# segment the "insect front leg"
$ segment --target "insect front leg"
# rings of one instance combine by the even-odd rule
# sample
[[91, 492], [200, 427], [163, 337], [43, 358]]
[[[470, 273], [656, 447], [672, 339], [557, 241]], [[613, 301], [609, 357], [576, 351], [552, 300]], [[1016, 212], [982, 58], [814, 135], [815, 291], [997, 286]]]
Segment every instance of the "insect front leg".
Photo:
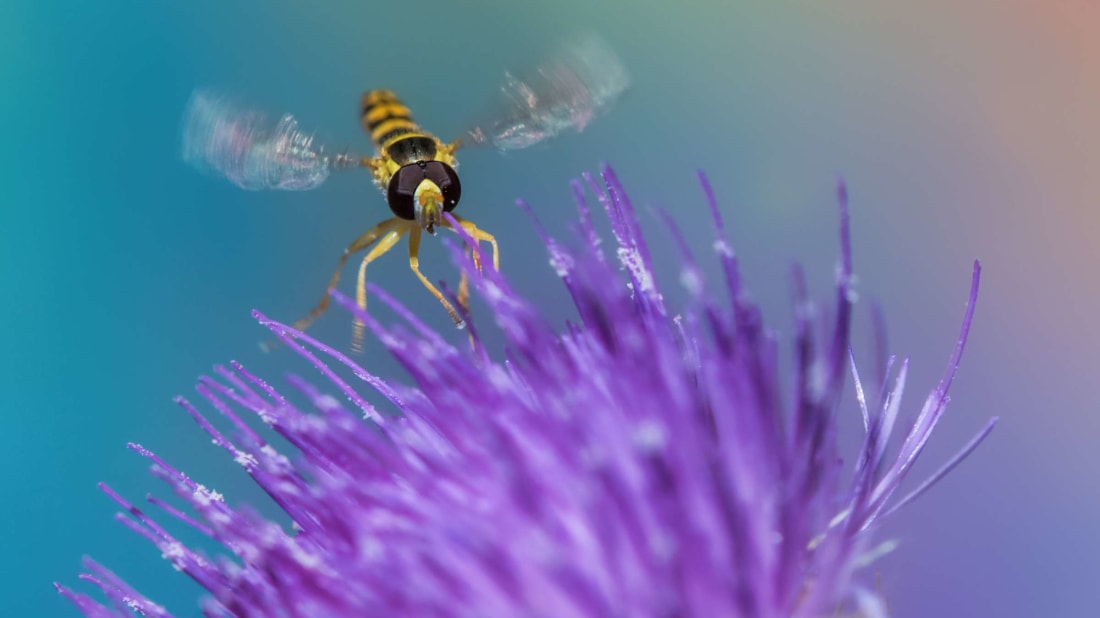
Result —
[[[471, 236], [478, 245], [482, 242], [489, 242], [492, 248], [494, 269], [499, 272], [499, 250], [497, 242], [494, 236], [483, 231], [472, 222], [452, 214], [464, 231]], [[467, 274], [464, 270], [461, 274], [457, 294], [457, 298], [464, 309], [469, 310], [468, 300], [469, 294]], [[478, 272], [482, 271], [480, 253], [475, 246], [467, 247], [467, 252], [472, 258], [473, 263]], [[446, 227], [453, 228], [449, 222]]]
[[[484, 231], [471, 221], [453, 215], [465, 232], [471, 236], [476, 242], [487, 242], [491, 245], [494, 270], [499, 271], [500, 267], [499, 250], [498, 244], [494, 236]], [[480, 262], [478, 254], [475, 250], [474, 255], [475, 264], [480, 271]]]
[[[351, 255], [365, 249], [380, 238], [394, 229], [394, 228], [403, 221], [395, 217], [378, 224], [352, 242], [345, 250], [339, 260], [322, 297], [317, 305], [304, 317], [294, 323], [293, 327], [298, 330], [305, 330], [314, 321], [327, 310], [330, 302], [329, 293], [335, 288], [339, 281], [342, 269]], [[266, 342], [260, 345], [266, 352], [273, 348], [274, 342]]]
[[419, 266], [419, 259], [418, 255], [422, 230], [419, 226], [415, 226], [410, 230], [409, 245], [409, 257], [410, 267], [422, 283], [428, 290], [442, 305], [455, 324], [460, 328], [464, 327], [465, 323], [451, 304], [443, 295], [421, 272]]

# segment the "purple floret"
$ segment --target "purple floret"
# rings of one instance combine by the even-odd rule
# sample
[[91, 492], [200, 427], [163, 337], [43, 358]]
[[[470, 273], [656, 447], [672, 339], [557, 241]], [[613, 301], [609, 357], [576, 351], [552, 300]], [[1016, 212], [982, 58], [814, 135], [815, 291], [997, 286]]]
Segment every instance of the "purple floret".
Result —
[[[387, 327], [339, 293], [332, 294], [405, 366], [413, 385], [384, 381], [314, 338], [256, 313], [258, 321], [321, 372], [332, 395], [295, 376], [289, 384], [313, 404], [303, 411], [237, 363], [199, 380], [198, 392], [234, 429], [223, 435], [186, 399], [178, 402], [294, 521], [290, 529], [227, 502], [140, 446], [132, 445], [191, 507], [188, 514], [152, 497], [152, 504], [223, 545], [229, 557], [204, 558], [105, 485], [103, 489], [130, 514], [119, 518], [210, 593], [201, 603], [205, 616], [357, 617], [362, 616], [827, 616], [843, 605], [867, 616], [884, 615], [882, 601], [859, 585], [856, 572], [878, 553], [872, 538], [880, 520], [930, 487], [971, 452], [993, 427], [993, 418], [961, 452], [905, 498], [893, 499], [945, 410], [973, 314], [980, 270], [976, 262], [961, 335], [947, 371], [889, 457], [887, 445], [896, 430], [908, 363], [877, 369], [893, 383], [865, 392], [848, 348], [853, 292], [846, 189], [839, 185], [841, 251], [831, 325], [821, 333], [800, 272], [795, 275], [794, 379], [780, 374], [778, 343], [744, 292], [711, 187], [700, 174], [716, 232], [714, 247], [725, 279], [706, 282], [691, 249], [666, 217], [680, 253], [680, 279], [688, 293], [687, 307], [673, 311], [666, 306], [630, 201], [610, 168], [603, 169], [602, 184], [585, 175], [586, 184], [610, 218], [615, 256], [609, 259], [591, 220], [584, 184], [572, 185], [580, 213], [579, 248], [571, 251], [536, 226], [577, 309], [578, 323], [555, 328], [496, 271], [479, 276], [460, 246], [451, 249], [508, 344], [507, 361], [492, 358], [471, 321], [470, 338], [450, 343], [380, 289], [370, 290], [405, 322]], [[86, 579], [104, 591], [109, 607], [58, 585], [86, 616], [170, 615], [90, 559]], [[866, 438], [845, 469], [837, 445], [841, 393], [853, 375]], [[238, 414], [252, 412], [293, 446], [295, 454], [280, 454]], [[359, 393], [372, 388], [390, 404], [380, 411]], [[358, 380], [348, 384], [333, 367], [348, 367]]]

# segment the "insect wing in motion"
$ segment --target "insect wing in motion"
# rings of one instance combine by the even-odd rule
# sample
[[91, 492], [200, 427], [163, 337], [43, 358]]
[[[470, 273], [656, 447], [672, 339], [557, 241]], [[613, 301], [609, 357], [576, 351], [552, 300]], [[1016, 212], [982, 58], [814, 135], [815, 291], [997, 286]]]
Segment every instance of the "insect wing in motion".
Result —
[[501, 88], [503, 99], [488, 121], [469, 131], [469, 139], [476, 144], [488, 144], [500, 150], [522, 149], [554, 137], [569, 129], [580, 132], [597, 116], [609, 109], [629, 85], [630, 77], [618, 56], [609, 45], [596, 35], [589, 35], [561, 47], [553, 54], [531, 70], [519, 75], [506, 74], [506, 82]]
[[193, 93], [185, 110], [182, 131], [182, 154], [185, 162], [204, 172], [224, 177], [243, 189], [252, 190], [309, 190], [320, 186], [334, 170], [359, 166], [359, 158], [343, 153], [329, 155], [323, 146], [315, 143], [314, 136], [301, 130], [296, 119], [288, 113], [275, 122], [260, 112], [240, 107], [224, 96], [201, 90]]

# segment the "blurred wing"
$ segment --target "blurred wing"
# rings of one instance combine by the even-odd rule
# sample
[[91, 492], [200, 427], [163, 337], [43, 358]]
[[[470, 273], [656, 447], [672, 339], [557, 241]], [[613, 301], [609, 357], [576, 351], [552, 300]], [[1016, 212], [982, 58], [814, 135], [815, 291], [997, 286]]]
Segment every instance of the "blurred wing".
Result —
[[301, 132], [295, 118], [288, 114], [273, 123], [260, 112], [238, 107], [226, 97], [200, 89], [192, 94], [184, 114], [182, 133], [182, 154], [184, 161], [203, 172], [225, 177], [239, 187], [249, 190], [309, 190], [320, 186], [332, 171], [359, 166], [359, 158], [343, 153], [329, 156], [321, 145], [314, 143], [314, 135]]
[[564, 46], [528, 73], [520, 76], [506, 74], [507, 80], [501, 89], [504, 96], [503, 107], [491, 120], [469, 131], [469, 139], [478, 144], [487, 144], [504, 151], [525, 148], [554, 137], [566, 130], [582, 131], [592, 119], [609, 109], [630, 83], [629, 75], [616, 54], [600, 37], [591, 35]]

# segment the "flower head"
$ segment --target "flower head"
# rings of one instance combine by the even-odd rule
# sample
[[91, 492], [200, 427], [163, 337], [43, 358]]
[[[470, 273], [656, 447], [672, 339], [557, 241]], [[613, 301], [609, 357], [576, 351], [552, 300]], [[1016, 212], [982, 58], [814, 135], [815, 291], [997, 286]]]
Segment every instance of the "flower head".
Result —
[[[995, 419], [937, 474], [901, 500], [894, 495], [943, 414], [973, 312], [979, 272], [977, 263], [961, 336], [945, 375], [894, 449], [886, 447], [897, 429], [906, 369], [904, 361], [880, 392], [865, 393], [849, 354], [852, 270], [845, 191], [841, 185], [841, 253], [832, 323], [822, 334], [797, 273], [793, 380], [779, 374], [778, 345], [744, 292], [710, 186], [701, 178], [717, 232], [714, 246], [725, 280], [706, 282], [688, 247], [668, 220], [682, 255], [680, 275], [691, 301], [675, 315], [666, 307], [630, 202], [609, 167], [600, 186], [586, 175], [587, 183], [610, 218], [616, 256], [605, 255], [591, 221], [582, 183], [572, 185], [580, 211], [580, 248], [569, 250], [540, 231], [580, 318], [561, 332], [511, 289], [499, 272], [476, 273], [473, 261], [458, 246], [452, 249], [509, 344], [507, 361], [493, 359], [472, 327], [469, 346], [451, 344], [378, 288], [371, 292], [395, 310], [405, 325], [384, 326], [342, 295], [334, 294], [405, 366], [415, 385], [384, 382], [332, 347], [256, 313], [258, 320], [320, 371], [339, 398], [295, 377], [288, 380], [313, 406], [305, 412], [237, 363], [199, 380], [198, 393], [236, 429], [231, 437], [218, 430], [186, 399], [178, 402], [294, 521], [290, 530], [227, 501], [140, 446], [132, 445], [192, 508], [190, 516], [155, 498], [153, 504], [224, 545], [230, 557], [208, 558], [177, 541], [170, 530], [105, 486], [104, 490], [133, 516], [123, 520], [211, 593], [202, 606], [208, 616], [347, 616], [392, 615], [517, 616], [824, 616], [844, 602], [870, 616], [883, 611], [876, 596], [859, 588], [853, 573], [877, 552], [871, 542], [876, 522], [938, 481], [989, 433]], [[109, 608], [59, 585], [87, 616], [170, 615], [89, 559], [90, 580], [107, 594]], [[846, 469], [837, 450], [838, 412], [850, 365], [866, 436]], [[298, 450], [293, 456], [278, 452], [238, 414], [252, 412]], [[360, 394], [373, 388], [393, 409], [379, 411]], [[361, 382], [347, 383], [328, 365], [346, 365]]]

